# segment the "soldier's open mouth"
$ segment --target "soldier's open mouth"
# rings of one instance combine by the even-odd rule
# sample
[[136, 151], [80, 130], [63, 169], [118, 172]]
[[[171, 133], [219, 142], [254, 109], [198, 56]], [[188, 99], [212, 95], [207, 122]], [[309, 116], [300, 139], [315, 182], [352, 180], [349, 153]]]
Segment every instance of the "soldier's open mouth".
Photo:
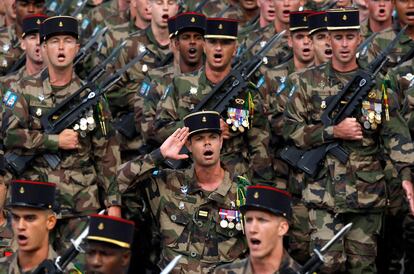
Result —
[[25, 235], [21, 235], [21, 234], [17, 236], [18, 243], [19, 245], [23, 245], [23, 244], [27, 243], [28, 239]]
[[290, 15], [290, 11], [288, 10], [283, 10], [283, 15], [285, 16], [289, 16]]
[[268, 14], [273, 16], [275, 14], [275, 10], [268, 10]]
[[214, 59], [215, 59], [218, 60], [216, 59], [221, 60], [222, 56], [222, 54], [217, 54], [219, 53], [215, 54], [214, 55]]
[[[406, 14], [408, 17], [414, 17], [414, 11], [412, 12], [407, 12]], [[411, 18], [411, 19], [412, 19], [413, 18]]]
[[203, 155], [206, 156], [212, 156], [213, 155], [213, 151], [209, 150], [205, 151]]
[[385, 13], [385, 9], [380, 9], [379, 11], [380, 15], [383, 15]]
[[191, 48], [190, 47], [189, 52], [190, 57], [195, 57], [196, 53], [197, 53], [197, 49], [195, 48]]
[[163, 16], [162, 14], [162, 19], [167, 20], [168, 20], [169, 17], [168, 14], [164, 14]]
[[61, 54], [58, 55], [58, 59], [59, 61], [63, 61], [65, 59], [65, 55], [61, 53]]
[[332, 50], [330, 49], [326, 49], [325, 52], [325, 54], [330, 56], [331, 54], [332, 56]]
[[260, 245], [261, 241], [257, 239], [252, 238], [250, 241], [252, 245]]

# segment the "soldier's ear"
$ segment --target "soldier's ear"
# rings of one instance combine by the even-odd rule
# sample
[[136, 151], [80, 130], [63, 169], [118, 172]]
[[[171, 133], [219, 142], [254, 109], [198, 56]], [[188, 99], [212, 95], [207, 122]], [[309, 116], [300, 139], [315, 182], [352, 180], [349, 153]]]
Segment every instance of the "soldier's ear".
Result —
[[289, 225], [288, 221], [284, 218], [283, 217], [279, 217], [280, 219], [278, 229], [278, 234], [279, 236], [283, 236], [286, 235], [289, 229]]
[[129, 266], [130, 262], [131, 254], [130, 250], [127, 251], [122, 253], [121, 262], [122, 267], [127, 268]]
[[52, 229], [55, 227], [57, 220], [56, 214], [52, 212], [49, 212], [47, 216], [46, 226], [48, 231], [54, 230]]
[[25, 39], [19, 39], [20, 41], [20, 47], [24, 52], [26, 49], [26, 44]]
[[288, 38], [288, 45], [290, 48], [294, 48], [293, 47], [292, 34], [291, 36], [289, 33]]

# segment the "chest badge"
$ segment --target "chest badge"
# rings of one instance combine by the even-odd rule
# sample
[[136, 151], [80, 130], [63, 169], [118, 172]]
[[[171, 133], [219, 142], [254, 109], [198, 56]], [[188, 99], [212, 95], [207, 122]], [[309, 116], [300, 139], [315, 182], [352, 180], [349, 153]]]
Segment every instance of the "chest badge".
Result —
[[41, 117], [42, 115], [42, 109], [41, 108], [37, 108], [36, 112], [36, 116]]
[[198, 89], [195, 87], [191, 87], [190, 90], [190, 94], [196, 95], [198, 93]]

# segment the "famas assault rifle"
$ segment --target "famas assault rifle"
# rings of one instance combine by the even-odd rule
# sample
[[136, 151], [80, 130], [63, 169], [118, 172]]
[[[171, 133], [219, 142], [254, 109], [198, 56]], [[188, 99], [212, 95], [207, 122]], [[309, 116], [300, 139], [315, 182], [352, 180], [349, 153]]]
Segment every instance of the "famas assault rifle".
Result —
[[[321, 117], [321, 121], [325, 127], [337, 125], [346, 118], [351, 116], [362, 101], [368, 94], [375, 84], [376, 77], [388, 60], [387, 56], [397, 43], [404, 32], [406, 27], [402, 29], [391, 43], [369, 65], [367, 69], [360, 69], [355, 73], [353, 77], [341, 91], [336, 95], [327, 98], [326, 102], [327, 106]], [[302, 150], [294, 146], [289, 146], [283, 149], [280, 157], [293, 167], [297, 168], [313, 178], [317, 175], [328, 152], [336, 157], [339, 161], [345, 164], [348, 160], [349, 155], [347, 151], [341, 146], [339, 140], [333, 142], [327, 143], [309, 150]], [[342, 101], [346, 101], [346, 104], [341, 104]]]

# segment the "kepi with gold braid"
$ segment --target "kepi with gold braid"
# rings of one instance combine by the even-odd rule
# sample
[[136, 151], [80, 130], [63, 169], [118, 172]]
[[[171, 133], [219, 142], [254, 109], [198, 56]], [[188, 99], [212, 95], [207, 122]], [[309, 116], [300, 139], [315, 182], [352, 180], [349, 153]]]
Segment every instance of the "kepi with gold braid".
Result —
[[43, 22], [43, 39], [46, 40], [54, 36], [61, 35], [68, 35], [72, 36], [77, 39], [79, 35], [78, 30], [78, 22], [76, 18], [69, 16], [53, 16], [55, 17], [50, 17]]
[[25, 180], [13, 180], [10, 185], [10, 189], [11, 197], [10, 201], [6, 206], [10, 208], [15, 207], [27, 207], [41, 209], [49, 209], [54, 210], [55, 198], [55, 194], [56, 184], [52, 183], [31, 181]]
[[327, 11], [327, 17], [328, 21], [327, 24], [327, 28], [329, 31], [342, 30], [359, 30], [360, 28], [359, 15], [359, 11], [356, 9], [351, 8], [347, 8], [345, 9], [332, 9]]
[[224, 39], [237, 40], [238, 30], [238, 21], [236, 20], [224, 18], [208, 18], [207, 21], [205, 38], [208, 39]]
[[188, 115], [184, 117], [184, 125], [189, 128], [189, 135], [191, 136], [198, 133], [209, 131], [221, 133], [220, 124], [220, 113], [213, 111], [199, 111], [201, 112], [196, 112]]
[[315, 12], [309, 15], [308, 16], [308, 26], [309, 34], [311, 35], [316, 33], [319, 31], [326, 31], [328, 23], [327, 14], [326, 10], [321, 12]]
[[291, 12], [290, 15], [289, 31], [292, 32], [303, 30], [308, 30], [308, 16], [312, 14], [314, 12], [307, 10], [305, 11]]
[[176, 17], [176, 23], [177, 35], [183, 32], [188, 31], [193, 31], [198, 32], [203, 35], [205, 34], [206, 28], [206, 21], [207, 19], [205, 15], [199, 13], [191, 12], [186, 12], [184, 13], [178, 14]]
[[287, 192], [273, 187], [260, 185], [254, 186], [248, 186], [246, 193], [246, 203], [239, 208], [243, 214], [249, 210], [262, 210], [267, 211], [275, 215], [284, 217], [288, 220], [290, 220], [292, 216], [291, 195]]
[[130, 249], [131, 245], [133, 241], [134, 227], [134, 223], [128, 220], [116, 217], [95, 214], [90, 216], [89, 231], [87, 238], [88, 240], [109, 243], [122, 248]]
[[36, 14], [27, 16], [23, 19], [22, 28], [23, 34], [22, 32], [22, 36], [23, 40], [27, 35], [34, 33], [38, 33], [40, 29], [40, 27], [44, 20], [48, 18], [47, 15], [43, 14]]

